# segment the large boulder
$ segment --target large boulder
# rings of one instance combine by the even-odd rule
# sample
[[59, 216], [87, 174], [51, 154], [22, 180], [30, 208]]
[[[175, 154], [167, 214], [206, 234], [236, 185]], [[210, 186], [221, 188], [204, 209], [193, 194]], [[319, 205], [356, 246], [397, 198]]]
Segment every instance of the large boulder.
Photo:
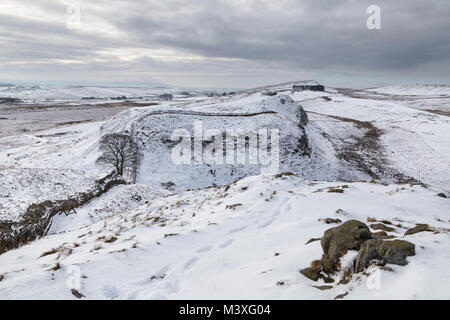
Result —
[[324, 253], [322, 258], [323, 270], [327, 273], [332, 273], [337, 270], [338, 271], [340, 258], [346, 254], [348, 250], [359, 250], [362, 244], [367, 240], [372, 238], [371, 232], [366, 224], [356, 220], [349, 220], [341, 225], [330, 229], [326, 230], [321, 240], [321, 245]]
[[415, 245], [407, 241], [401, 240], [386, 241], [377, 239], [370, 239], [361, 246], [356, 259], [355, 272], [361, 272], [369, 266], [372, 260], [379, 260], [379, 263], [383, 265], [387, 263], [401, 265], [406, 265], [407, 263], [406, 257], [415, 255]]

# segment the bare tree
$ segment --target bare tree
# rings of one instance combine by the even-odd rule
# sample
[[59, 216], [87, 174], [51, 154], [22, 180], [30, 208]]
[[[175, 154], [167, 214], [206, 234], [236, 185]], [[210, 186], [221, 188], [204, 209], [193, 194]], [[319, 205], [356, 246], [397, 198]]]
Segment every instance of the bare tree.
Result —
[[138, 150], [137, 144], [135, 143], [130, 135], [123, 134], [117, 133], [109, 134], [102, 137], [100, 143], [100, 149], [103, 153], [97, 160], [97, 162], [111, 166], [116, 170], [117, 174], [123, 176], [124, 170], [127, 168], [131, 168], [136, 165]]

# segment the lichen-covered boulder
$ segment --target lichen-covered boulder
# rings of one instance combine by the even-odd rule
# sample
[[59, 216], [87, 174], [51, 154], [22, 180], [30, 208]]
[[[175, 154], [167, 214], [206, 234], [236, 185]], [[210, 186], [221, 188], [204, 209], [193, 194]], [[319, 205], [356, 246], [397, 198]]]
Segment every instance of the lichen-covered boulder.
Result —
[[361, 272], [369, 266], [372, 260], [377, 260], [383, 265], [387, 263], [401, 265], [406, 265], [407, 263], [406, 257], [415, 255], [415, 245], [407, 241], [401, 240], [386, 241], [377, 239], [370, 239], [363, 244], [360, 249], [357, 256], [355, 266], [355, 272]]
[[327, 273], [332, 273], [339, 268], [339, 259], [346, 254], [348, 250], [359, 250], [363, 242], [372, 238], [371, 232], [366, 224], [356, 220], [349, 220], [341, 225], [330, 229], [326, 230], [321, 240], [321, 245], [324, 253], [322, 258], [323, 270]]

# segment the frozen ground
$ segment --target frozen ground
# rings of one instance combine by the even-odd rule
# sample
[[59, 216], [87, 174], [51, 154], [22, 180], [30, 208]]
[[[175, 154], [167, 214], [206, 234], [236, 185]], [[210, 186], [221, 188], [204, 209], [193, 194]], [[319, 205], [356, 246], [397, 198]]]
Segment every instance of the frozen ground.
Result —
[[[64, 226], [56, 233], [1, 256], [0, 272], [4, 277], [0, 284], [0, 297], [4, 299], [30, 298], [51, 299], [75, 299], [66, 283], [77, 265], [81, 276], [78, 292], [90, 299], [333, 299], [338, 295], [348, 293], [346, 299], [417, 299], [450, 299], [447, 283], [450, 279], [447, 271], [450, 260], [448, 253], [450, 208], [448, 200], [436, 196], [436, 191], [419, 186], [401, 185], [382, 185], [374, 183], [350, 183], [343, 194], [329, 193], [329, 188], [343, 185], [330, 182], [307, 182], [295, 177], [254, 176], [244, 179], [228, 187], [220, 187], [188, 192], [151, 199], [148, 203], [128, 211], [120, 211], [80, 229], [73, 230]], [[309, 239], [319, 237], [332, 226], [318, 220], [326, 217], [366, 221], [369, 216], [402, 224], [389, 234], [416, 244], [416, 256], [408, 258], [409, 263], [406, 267], [392, 266], [393, 271], [386, 271], [373, 266], [367, 275], [359, 274], [347, 284], [337, 284], [341, 274], [335, 274], [335, 282], [326, 290], [318, 289], [326, 283], [310, 281], [298, 272], [321, 255], [320, 242], [305, 244]], [[441, 232], [425, 232], [409, 236], [403, 236], [404, 231], [416, 223], [428, 223]], [[367, 277], [378, 270], [381, 274], [379, 289], [370, 290], [366, 284]], [[73, 218], [74, 225], [83, 217], [79, 215]]]
[[133, 87], [89, 86], [0, 86], [0, 98], [12, 98], [19, 99], [18, 102], [3, 103], [0, 100], [0, 137], [29, 133], [34, 133], [41, 130], [87, 122], [103, 121], [124, 110], [134, 107], [139, 107], [163, 103], [161, 95], [172, 95], [173, 99], [179, 102], [203, 99], [206, 93], [211, 93], [211, 90], [199, 90], [164, 87]]
[[[48, 130], [0, 138], [0, 201], [3, 217], [19, 219], [22, 201], [36, 201], [45, 197], [54, 198], [83, 189], [109, 170], [95, 164], [100, 136], [109, 132], [132, 132], [145, 145], [144, 160], [138, 167], [137, 185], [117, 186], [101, 197], [78, 209], [76, 215], [55, 217], [49, 235], [0, 256], [0, 298], [76, 299], [66, 284], [75, 265], [81, 269], [81, 286], [79, 292], [91, 299], [207, 298], [330, 299], [347, 292], [345, 299], [371, 298], [380, 299], [449, 299], [448, 283], [450, 210], [449, 200], [436, 195], [450, 193], [450, 129], [447, 87], [418, 88], [417, 92], [408, 87], [356, 90], [327, 88], [325, 92], [291, 92], [292, 83], [244, 91], [233, 95], [209, 99], [188, 99], [126, 110], [109, 120], [58, 127]], [[324, 283], [310, 281], [298, 272], [322, 254], [319, 241], [304, 245], [309, 239], [320, 237], [330, 226], [318, 219], [330, 218], [366, 220], [370, 217], [403, 225], [390, 234], [416, 244], [416, 253], [405, 267], [392, 266], [393, 273], [382, 269], [380, 290], [369, 290], [366, 285], [367, 275], [361, 274], [345, 285], [337, 285], [337, 281], [324, 291]], [[288, 132], [287, 137], [299, 138], [307, 134], [311, 155], [282, 154], [283, 171], [294, 171], [298, 177], [261, 175], [259, 168], [239, 168], [233, 177], [228, 168], [219, 168], [212, 174], [208, 166], [173, 167], [170, 161], [170, 150], [164, 142], [172, 130], [181, 127], [191, 131], [193, 120], [202, 120], [206, 127], [224, 129], [226, 125], [245, 128], [274, 127]], [[295, 103], [302, 104], [310, 120], [303, 133], [296, 125]], [[427, 223], [437, 231], [405, 236], [403, 231], [417, 223]], [[269, 89], [291, 97], [287, 104], [280, 103], [280, 96], [268, 97], [261, 93]], [[329, 187], [348, 185], [343, 194], [328, 192]], [[160, 183], [174, 180], [176, 187], [165, 191]], [[368, 273], [376, 273], [378, 267], [373, 267]], [[55, 180], [63, 187], [55, 187]], [[376, 179], [376, 183], [363, 182]]]
[[115, 103], [109, 103], [90, 105], [92, 104], [84, 104], [70, 105], [66, 104], [58, 105], [52, 105], [36, 104], [0, 106], [0, 137], [34, 133], [39, 131], [63, 126], [66, 127], [74, 124], [107, 120], [114, 115], [133, 106], [138, 105], [138, 103], [125, 103], [117, 102]]

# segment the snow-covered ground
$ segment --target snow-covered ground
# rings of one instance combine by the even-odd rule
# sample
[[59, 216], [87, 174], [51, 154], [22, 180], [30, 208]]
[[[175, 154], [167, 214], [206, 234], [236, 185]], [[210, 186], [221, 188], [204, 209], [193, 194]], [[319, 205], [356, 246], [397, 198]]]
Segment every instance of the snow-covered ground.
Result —
[[30, 204], [50, 200], [66, 199], [71, 195], [88, 190], [93, 187], [94, 178], [85, 172], [71, 169], [64, 170], [56, 169], [22, 168], [17, 169], [0, 169], [0, 220], [20, 220], [20, 216], [24, 213]]
[[[346, 298], [415, 299], [450, 298], [446, 284], [450, 280], [447, 270], [450, 260], [448, 253], [450, 208], [448, 200], [436, 196], [436, 191], [419, 186], [401, 185], [382, 185], [374, 183], [350, 183], [343, 194], [329, 193], [329, 187], [343, 186], [335, 182], [307, 182], [292, 176], [277, 178], [270, 176], [256, 176], [244, 179], [228, 187], [211, 188], [160, 197], [129, 211], [120, 211], [88, 226], [75, 230], [60, 228], [57, 233], [1, 255], [0, 273], [5, 276], [0, 283], [0, 297], [10, 299], [22, 298], [65, 299], [75, 298], [66, 283], [77, 265], [81, 273], [81, 283], [78, 292], [91, 299], [331, 299], [348, 291]], [[377, 290], [369, 290], [366, 284], [368, 275], [360, 274], [347, 284], [337, 284], [340, 274], [334, 276], [335, 281], [327, 291], [313, 287], [325, 285], [321, 282], [314, 282], [302, 276], [299, 271], [315, 259], [320, 258], [320, 242], [305, 244], [309, 239], [320, 237], [330, 226], [318, 220], [330, 217], [345, 220], [358, 219], [365, 222], [369, 216], [402, 224], [390, 233], [416, 244], [416, 256], [408, 258], [409, 263], [406, 267], [393, 266], [393, 273], [374, 267], [368, 272], [381, 272], [381, 287]], [[404, 231], [416, 223], [427, 223], [441, 231], [440, 233], [425, 232], [403, 237]]]
[[181, 97], [185, 96], [184, 91], [194, 95], [203, 90], [196, 90], [170, 87], [160, 86], [72, 86], [30, 85], [16, 85], [6, 86], [0, 86], [0, 98], [5, 97], [16, 98], [28, 103], [36, 102], [57, 103], [65, 102], [78, 103], [84, 100], [85, 103], [91, 102], [94, 104], [104, 102], [111, 99], [124, 96], [128, 99], [140, 99], [145, 100], [151, 98], [155, 98], [162, 94], [170, 94]]
[[[410, 88], [359, 90], [335, 90], [327, 87], [325, 92], [292, 92], [290, 83], [245, 91], [221, 97], [178, 100], [155, 106], [131, 108], [106, 121], [79, 124], [22, 135], [0, 138], [0, 219], [19, 219], [27, 204], [45, 199], [61, 199], [88, 188], [94, 180], [106, 174], [109, 169], [96, 164], [99, 142], [104, 133], [127, 132], [135, 135], [144, 153], [137, 171], [137, 184], [117, 186], [99, 198], [78, 209], [76, 214], [55, 216], [48, 235], [0, 256], [0, 298], [76, 299], [66, 283], [72, 277], [75, 265], [81, 272], [81, 287], [76, 289], [87, 298], [96, 299], [215, 298], [328, 299], [347, 293], [346, 299], [450, 298], [448, 284], [450, 211], [450, 201], [437, 194], [450, 194], [450, 121], [447, 115], [424, 110], [450, 111], [445, 104], [438, 109], [426, 104], [437, 99], [450, 99], [446, 87], [435, 87], [426, 99], [426, 89], [416, 91]], [[408, 258], [408, 266], [392, 266], [393, 272], [371, 267], [369, 273], [382, 273], [380, 290], [370, 290], [366, 284], [368, 275], [358, 274], [347, 284], [337, 284], [342, 274], [336, 274], [334, 283], [313, 282], [298, 272], [323, 254], [319, 242], [306, 243], [309, 239], [321, 237], [324, 231], [333, 226], [318, 220], [323, 218], [355, 219], [365, 222], [368, 217], [399, 224], [391, 234], [416, 244], [416, 255]], [[207, 129], [241, 128], [245, 129], [278, 128], [281, 133], [280, 171], [293, 171], [295, 176], [260, 175], [260, 168], [248, 166], [237, 167], [198, 165], [175, 166], [171, 161], [170, 144], [166, 143], [174, 129], [183, 128], [191, 132], [193, 123], [199, 119]], [[427, 223], [439, 233], [424, 232], [404, 237], [405, 230], [417, 223]], [[288, 152], [305, 134], [311, 151], [309, 155]], [[306, 110], [309, 122], [303, 129], [299, 126], [298, 103]], [[329, 187], [348, 185], [342, 193], [328, 192]], [[266, 90], [276, 90], [278, 95], [271, 97], [262, 94]], [[166, 191], [162, 184], [172, 182], [176, 185]], [[349, 253], [346, 263], [351, 263], [356, 255]], [[412, 99], [415, 91], [420, 97]]]
[[394, 95], [409, 96], [450, 96], [450, 87], [443, 85], [398, 85], [396, 86], [389, 86], [369, 89], [366, 91], [370, 91], [378, 93]]

